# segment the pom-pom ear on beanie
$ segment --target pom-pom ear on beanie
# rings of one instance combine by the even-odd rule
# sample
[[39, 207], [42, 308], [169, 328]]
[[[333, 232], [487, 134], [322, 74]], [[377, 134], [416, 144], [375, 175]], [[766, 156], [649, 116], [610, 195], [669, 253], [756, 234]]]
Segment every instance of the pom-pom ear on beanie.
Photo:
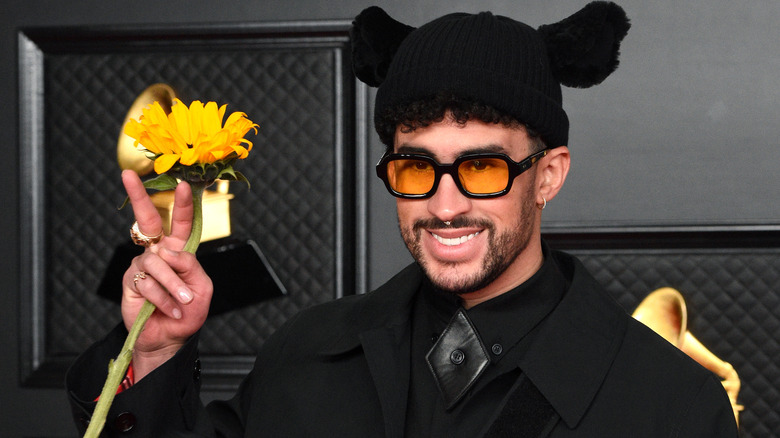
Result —
[[558, 23], [543, 25], [538, 28], [547, 47], [550, 67], [554, 75], [564, 86], [584, 88], [599, 84], [617, 68], [620, 43], [630, 29], [630, 23], [624, 11], [614, 3], [598, 1], [590, 3], [578, 12]]
[[353, 70], [357, 78], [370, 86], [377, 87], [384, 81], [390, 64], [399, 46], [409, 33], [413, 31], [414, 27], [403, 24], [390, 17], [385, 11], [378, 7], [373, 6], [364, 10], [354, 19], [352, 28], [350, 30], [350, 37], [352, 44]]

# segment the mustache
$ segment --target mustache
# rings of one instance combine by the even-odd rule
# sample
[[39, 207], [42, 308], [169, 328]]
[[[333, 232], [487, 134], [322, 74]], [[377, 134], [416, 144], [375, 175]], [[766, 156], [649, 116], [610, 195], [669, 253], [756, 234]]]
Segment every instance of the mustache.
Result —
[[470, 227], [492, 229], [493, 225], [490, 221], [483, 219], [478, 219], [460, 216], [451, 220], [449, 225], [445, 223], [437, 218], [420, 219], [414, 222], [413, 226], [413, 230], [417, 231], [425, 229], [438, 229], [459, 228]]

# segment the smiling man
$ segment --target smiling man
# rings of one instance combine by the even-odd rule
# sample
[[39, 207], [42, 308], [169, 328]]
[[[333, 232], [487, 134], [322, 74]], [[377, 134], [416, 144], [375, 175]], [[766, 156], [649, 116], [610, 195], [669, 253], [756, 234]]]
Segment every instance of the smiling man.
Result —
[[[569, 169], [568, 120], [562, 104], [561, 85], [587, 87], [598, 84], [616, 69], [619, 44], [630, 28], [624, 11], [612, 3], [594, 2], [562, 22], [534, 29], [518, 21], [489, 13], [446, 15], [416, 29], [395, 21], [379, 8], [368, 8], [356, 18], [351, 32], [354, 70], [359, 79], [377, 88], [374, 125], [387, 150], [375, 170], [396, 200], [400, 232], [415, 261], [375, 291], [308, 308], [292, 318], [264, 343], [253, 369], [233, 399], [201, 405], [192, 369], [197, 360], [197, 333], [207, 314], [213, 286], [194, 257], [180, 250], [191, 218], [191, 195], [186, 183], [177, 188], [174, 216], [178, 225], [132, 262], [123, 279], [123, 324], [75, 362], [66, 380], [76, 417], [87, 418], [100, 388], [108, 359], [115, 356], [143, 301], [149, 298], [158, 308], [138, 340], [133, 356], [134, 381], [115, 400], [110, 417], [133, 418], [129, 431], [137, 436], [264, 437], [733, 437], [738, 434], [728, 398], [718, 378], [631, 317], [612, 300], [575, 257], [549, 249], [540, 236], [542, 212], [561, 190]], [[156, 237], [162, 223], [137, 176], [127, 171], [123, 177], [141, 233]], [[119, 437], [129, 422], [109, 423], [106, 435]]]

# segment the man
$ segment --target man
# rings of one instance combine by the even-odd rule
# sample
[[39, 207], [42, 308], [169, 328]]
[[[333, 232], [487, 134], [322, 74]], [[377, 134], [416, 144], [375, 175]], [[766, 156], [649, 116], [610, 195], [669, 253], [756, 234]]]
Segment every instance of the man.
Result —
[[[382, 437], [577, 436], [736, 437], [735, 422], [727, 396], [717, 378], [619, 309], [575, 258], [546, 248], [540, 236], [541, 211], [560, 191], [569, 169], [568, 122], [561, 104], [560, 84], [584, 87], [598, 84], [616, 68], [618, 45], [629, 28], [625, 14], [616, 5], [597, 2], [558, 24], [533, 29], [516, 21], [488, 13], [447, 15], [415, 29], [392, 20], [379, 8], [368, 8], [356, 18], [352, 33], [356, 76], [378, 89], [375, 112], [375, 127], [388, 148], [376, 171], [396, 198], [401, 234], [416, 261], [376, 291], [310, 308], [293, 317], [264, 344], [254, 368], [232, 400], [201, 406], [192, 368], [197, 359], [197, 331], [205, 320], [212, 284], [192, 255], [180, 252], [189, 230], [192, 200], [186, 184], [177, 188], [172, 232], [134, 260], [124, 276], [122, 312], [126, 327], [132, 323], [144, 298], [159, 306], [138, 341], [133, 358], [135, 383], [116, 397], [106, 430], [109, 436], [118, 433], [110, 418], [123, 415], [137, 436], [305, 436]], [[67, 378], [76, 417], [87, 416], [102, 382], [99, 371], [117, 352], [126, 333], [122, 326], [79, 358]], [[141, 233], [154, 236], [161, 228], [160, 220], [135, 173], [124, 173], [123, 178]]]

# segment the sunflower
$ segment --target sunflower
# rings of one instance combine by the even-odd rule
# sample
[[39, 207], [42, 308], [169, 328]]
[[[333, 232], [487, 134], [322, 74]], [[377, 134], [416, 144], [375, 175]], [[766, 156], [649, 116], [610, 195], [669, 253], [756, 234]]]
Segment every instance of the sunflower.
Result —
[[[143, 183], [145, 187], [160, 190], [174, 189], [180, 180], [189, 182], [192, 192], [192, 219], [190, 235], [182, 250], [195, 254], [200, 242], [203, 224], [203, 195], [206, 187], [218, 179], [237, 180], [249, 183], [242, 174], [233, 169], [232, 164], [238, 159], [245, 159], [252, 148], [252, 142], [243, 138], [253, 128], [256, 134], [258, 125], [249, 120], [243, 112], [233, 112], [222, 125], [227, 105], [219, 107], [213, 101], [204, 105], [199, 101], [193, 101], [188, 107], [176, 98], [170, 114], [166, 114], [159, 102], [155, 102], [144, 109], [138, 120], [130, 119], [124, 128], [124, 133], [134, 139], [136, 148], [146, 152], [148, 157], [154, 161], [154, 169], [159, 175]], [[116, 359], [109, 362], [109, 372], [84, 438], [99, 437], [118, 387], [129, 365], [136, 339], [156, 307], [146, 300], [130, 330], [126, 342]]]
[[244, 112], [234, 112], [222, 123], [228, 105], [217, 106], [216, 102], [209, 102], [204, 105], [201, 101], [193, 101], [189, 107], [176, 98], [170, 114], [166, 114], [159, 102], [155, 102], [143, 110], [142, 116], [137, 120], [131, 120], [124, 126], [124, 132], [135, 140], [136, 147], [147, 152], [150, 158], [154, 160], [154, 171], [161, 175], [174, 169], [177, 178], [193, 172], [180, 168], [197, 166], [202, 174], [214, 175], [214, 171], [206, 172], [210, 165], [216, 165], [216, 173], [220, 174], [236, 160], [246, 158], [253, 144], [243, 137], [251, 130], [257, 131], [258, 125], [249, 120]]

